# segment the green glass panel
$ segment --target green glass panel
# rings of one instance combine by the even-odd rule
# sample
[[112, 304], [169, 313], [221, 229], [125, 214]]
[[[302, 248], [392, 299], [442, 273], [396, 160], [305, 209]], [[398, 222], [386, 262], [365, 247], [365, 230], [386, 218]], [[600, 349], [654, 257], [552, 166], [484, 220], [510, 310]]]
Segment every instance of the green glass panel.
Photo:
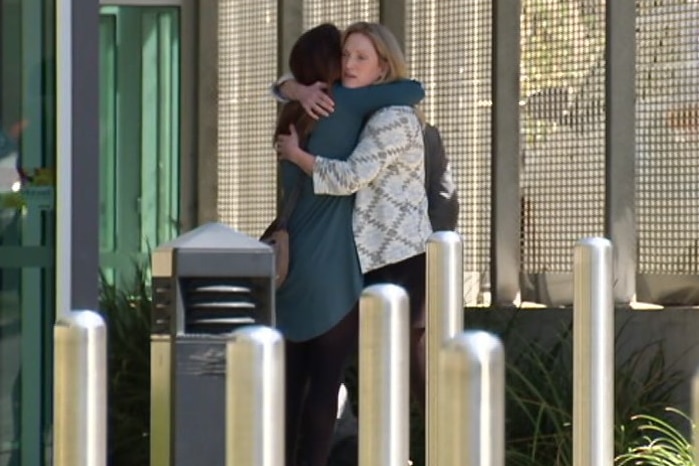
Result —
[[51, 394], [52, 381], [50, 360], [52, 344], [51, 329], [55, 316], [54, 222], [55, 170], [54, 29], [54, 2], [47, 0], [0, 0], [0, 466], [33, 466], [46, 464], [47, 452], [50, 448]]
[[100, 250], [113, 250], [115, 246], [116, 204], [115, 179], [116, 165], [116, 106], [117, 102], [116, 89], [116, 16], [112, 14], [102, 14], [100, 18], [100, 97], [100, 150], [101, 154], [100, 175]]
[[144, 261], [153, 247], [176, 236], [179, 232], [180, 86], [179, 10], [173, 7], [153, 7], [110, 6], [101, 8], [101, 137], [102, 190], [101, 253], [101, 266], [109, 278], [129, 278], [135, 261]]

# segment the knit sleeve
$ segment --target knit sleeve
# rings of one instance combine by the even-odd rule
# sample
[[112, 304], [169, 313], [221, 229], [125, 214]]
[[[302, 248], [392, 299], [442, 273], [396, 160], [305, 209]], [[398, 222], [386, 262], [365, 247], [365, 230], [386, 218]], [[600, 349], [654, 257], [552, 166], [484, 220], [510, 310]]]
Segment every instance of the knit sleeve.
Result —
[[317, 157], [313, 173], [314, 192], [318, 194], [339, 195], [351, 195], [370, 183], [378, 176], [381, 171], [391, 164], [417, 142], [417, 138], [421, 136], [420, 125], [413, 109], [406, 107], [388, 107], [375, 113], [368, 121], [360, 137], [360, 141], [354, 151], [346, 161]]

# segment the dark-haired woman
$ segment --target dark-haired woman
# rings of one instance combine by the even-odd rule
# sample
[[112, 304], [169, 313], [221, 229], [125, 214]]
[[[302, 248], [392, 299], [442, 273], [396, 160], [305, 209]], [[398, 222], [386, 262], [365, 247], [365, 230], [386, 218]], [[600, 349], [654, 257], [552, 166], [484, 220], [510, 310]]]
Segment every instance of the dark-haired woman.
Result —
[[[290, 236], [290, 269], [286, 280], [278, 290], [276, 298], [277, 325], [287, 342], [287, 466], [326, 466], [332, 439], [337, 407], [337, 395], [347, 360], [356, 349], [357, 338], [357, 312], [355, 306], [364, 285], [352, 229], [353, 196], [314, 195], [312, 179], [291, 163], [284, 162], [282, 166], [283, 191], [287, 196], [296, 189], [300, 189], [300, 195], [288, 224]], [[345, 160], [353, 150], [364, 122], [373, 112], [389, 105], [415, 105], [425, 96], [422, 86], [415, 81], [401, 80], [380, 85], [349, 88], [341, 85], [341, 33], [334, 25], [324, 24], [305, 32], [297, 41], [291, 51], [289, 65], [296, 81], [306, 85], [324, 82], [334, 102], [334, 111], [328, 117], [317, 120], [310, 118], [299, 103], [289, 103], [284, 106], [279, 117], [275, 136], [289, 132], [290, 125], [295, 128], [300, 145], [312, 153], [321, 153], [329, 159]]]

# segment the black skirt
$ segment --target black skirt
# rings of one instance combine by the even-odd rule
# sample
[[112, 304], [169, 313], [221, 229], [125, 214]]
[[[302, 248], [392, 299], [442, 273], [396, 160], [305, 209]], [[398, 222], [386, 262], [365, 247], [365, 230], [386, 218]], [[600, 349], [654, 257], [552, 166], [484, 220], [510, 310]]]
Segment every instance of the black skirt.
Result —
[[414, 328], [425, 328], [426, 267], [426, 255], [423, 253], [397, 263], [391, 264], [369, 272], [364, 275], [364, 286], [366, 287], [377, 284], [388, 283], [397, 285], [403, 287], [409, 295], [410, 306], [411, 326]]

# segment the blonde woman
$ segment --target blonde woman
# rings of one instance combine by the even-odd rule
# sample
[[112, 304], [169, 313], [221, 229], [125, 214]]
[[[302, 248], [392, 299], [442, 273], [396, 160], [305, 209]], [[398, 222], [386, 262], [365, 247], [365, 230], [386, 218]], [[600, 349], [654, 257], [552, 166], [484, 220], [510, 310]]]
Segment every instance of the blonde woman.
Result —
[[[411, 391], [414, 399], [424, 408], [425, 399], [424, 356], [425, 244], [432, 230], [428, 216], [428, 204], [425, 188], [424, 146], [421, 123], [413, 107], [406, 106], [391, 106], [377, 111], [368, 120], [362, 132], [357, 146], [347, 160], [325, 158], [322, 153], [312, 154], [300, 147], [296, 133], [278, 136], [277, 141], [280, 157], [297, 165], [312, 178], [314, 191], [316, 195], [349, 196], [356, 195], [352, 220], [354, 237], [365, 286], [377, 283], [394, 283], [404, 287], [410, 295], [411, 320], [413, 329], [411, 337]], [[404, 78], [407, 74], [404, 56], [393, 34], [385, 26], [375, 23], [360, 22], [349, 26], [343, 34], [342, 80], [345, 85], [359, 87]], [[312, 87], [288, 82], [286, 92], [292, 96], [312, 95]], [[313, 107], [312, 98], [308, 98], [304, 108]]]
[[[291, 257], [289, 274], [276, 295], [277, 326], [286, 338], [287, 398], [287, 466], [326, 466], [331, 444], [337, 408], [337, 395], [346, 362], [355, 349], [357, 337], [357, 313], [355, 305], [361, 291], [363, 280], [356, 251], [352, 228], [353, 196], [321, 196], [313, 194], [313, 181], [293, 164], [286, 162], [281, 165], [285, 192], [290, 193], [299, 188], [298, 201], [289, 220], [290, 248]], [[391, 80], [382, 85], [354, 85], [354, 80], [342, 73], [342, 38], [339, 30], [331, 24], [323, 24], [309, 30], [300, 36], [291, 51], [289, 65], [297, 80], [309, 85], [320, 81], [334, 102], [333, 114], [317, 121], [311, 119], [296, 101], [283, 106], [277, 124], [276, 136], [292, 130], [306, 150], [324, 153], [329, 159], [346, 160], [355, 145], [365, 120], [377, 110], [388, 105], [412, 105], [424, 98], [424, 91], [419, 83], [408, 80]]]

